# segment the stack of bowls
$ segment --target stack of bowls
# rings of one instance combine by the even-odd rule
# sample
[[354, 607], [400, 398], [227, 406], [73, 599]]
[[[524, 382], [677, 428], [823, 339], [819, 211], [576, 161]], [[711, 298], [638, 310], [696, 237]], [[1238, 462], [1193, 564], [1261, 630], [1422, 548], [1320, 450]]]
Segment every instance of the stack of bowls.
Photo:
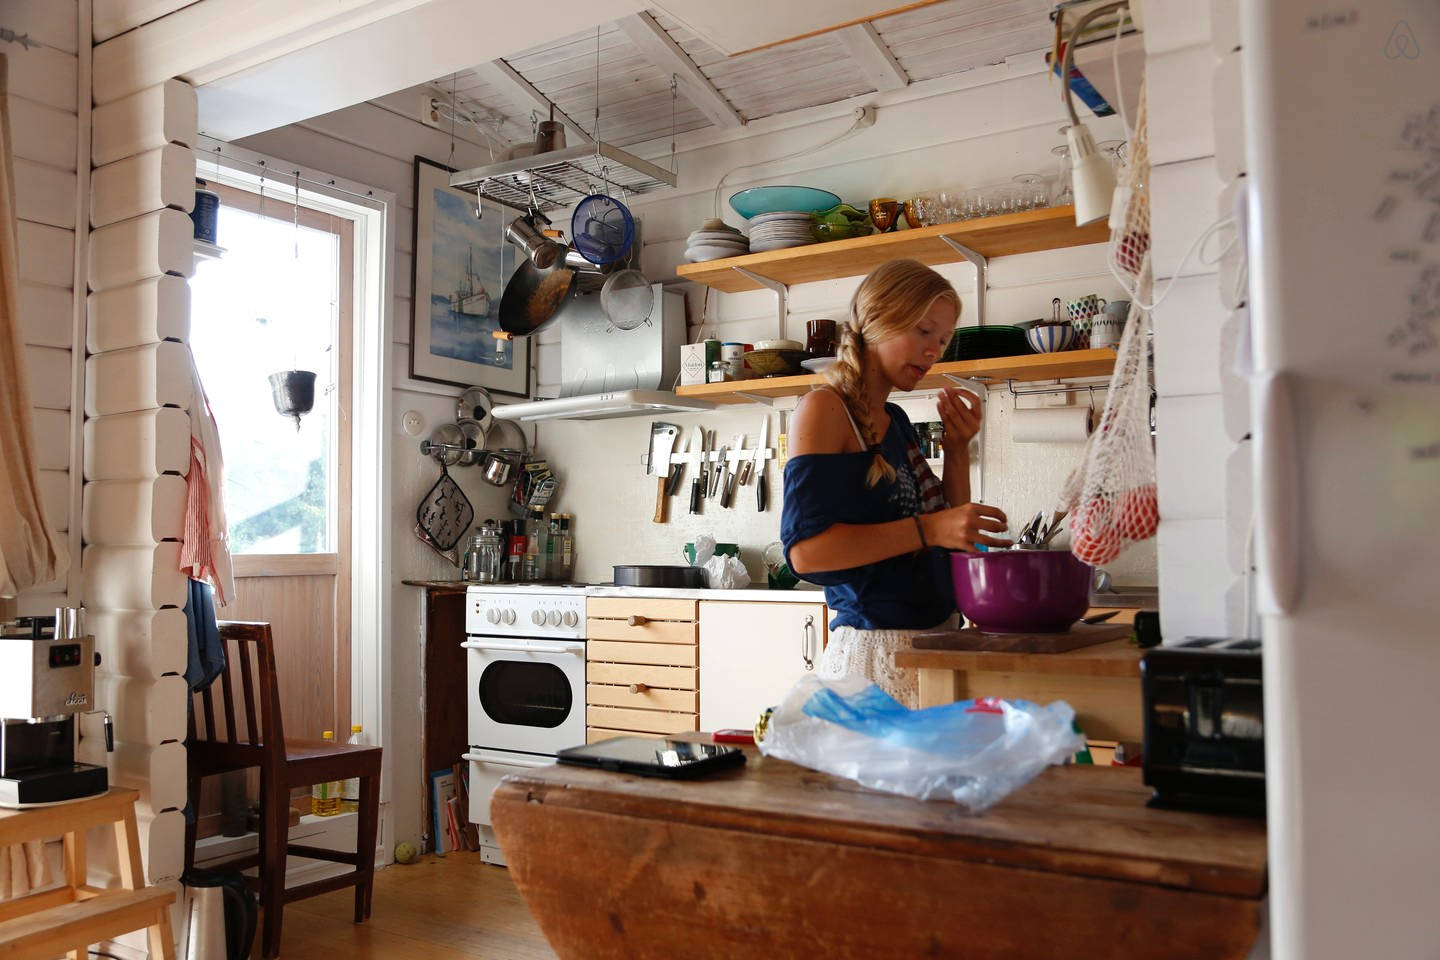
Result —
[[780, 211], [756, 215], [750, 219], [750, 248], [754, 253], [800, 246], [818, 242], [814, 233], [816, 221], [814, 214], [804, 211]]
[[687, 248], [684, 255], [688, 262], [701, 262], [743, 255], [750, 251], [750, 246], [744, 234], [719, 219], [709, 219], [687, 237]]

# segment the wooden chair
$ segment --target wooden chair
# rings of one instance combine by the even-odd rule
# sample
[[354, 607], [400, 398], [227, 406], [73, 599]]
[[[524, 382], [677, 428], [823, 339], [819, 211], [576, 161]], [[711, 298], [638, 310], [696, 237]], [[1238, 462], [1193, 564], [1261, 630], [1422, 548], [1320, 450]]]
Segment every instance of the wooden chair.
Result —
[[[262, 622], [220, 621], [220, 636], [227, 649], [227, 666], [213, 684], [194, 699], [187, 740], [189, 796], [192, 807], [198, 807], [203, 776], [258, 766], [261, 783], [261, 820], [258, 852], [222, 864], [230, 869], [259, 866], [259, 893], [263, 909], [262, 956], [268, 960], [279, 956], [283, 904], [349, 886], [355, 886], [354, 922], [361, 923], [370, 916], [378, 815], [382, 748], [324, 741], [286, 740], [283, 731], [270, 624]], [[332, 850], [288, 843], [290, 793], [293, 788], [358, 776], [360, 784], [356, 853]], [[354, 872], [286, 889], [286, 859], [289, 854], [355, 866]], [[197, 823], [187, 823], [186, 869], [194, 865]], [[221, 690], [224, 730], [217, 726], [214, 690]], [[243, 695], [243, 728], [237, 725], [237, 686]], [[203, 718], [204, 736], [196, 729]]]

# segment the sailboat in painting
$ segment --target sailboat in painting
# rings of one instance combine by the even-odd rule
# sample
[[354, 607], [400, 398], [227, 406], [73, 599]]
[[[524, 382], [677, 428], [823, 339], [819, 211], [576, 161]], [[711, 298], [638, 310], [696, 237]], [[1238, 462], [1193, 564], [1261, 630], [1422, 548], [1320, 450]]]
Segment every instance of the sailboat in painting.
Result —
[[450, 309], [455, 313], [473, 316], [487, 316], [490, 310], [490, 298], [483, 285], [477, 284], [473, 269], [473, 246], [469, 248], [465, 278], [450, 299]]

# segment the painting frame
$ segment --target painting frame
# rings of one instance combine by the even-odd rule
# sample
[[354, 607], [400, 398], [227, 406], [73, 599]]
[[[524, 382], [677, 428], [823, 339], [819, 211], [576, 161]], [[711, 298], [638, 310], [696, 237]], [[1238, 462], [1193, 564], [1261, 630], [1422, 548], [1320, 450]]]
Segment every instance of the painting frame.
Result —
[[[481, 200], [482, 218], [475, 218], [476, 196], [449, 186], [450, 167], [415, 154], [414, 173], [409, 371], [410, 379], [463, 387], [478, 386], [496, 394], [528, 400], [531, 393], [531, 345], [528, 338], [500, 341], [491, 336], [504, 287], [518, 263], [514, 249], [503, 239], [508, 210], [496, 204]], [[473, 270], [476, 253], [480, 254], [480, 270]], [[465, 256], [460, 255], [460, 242], [468, 244]], [[462, 328], [475, 323], [474, 333]]]

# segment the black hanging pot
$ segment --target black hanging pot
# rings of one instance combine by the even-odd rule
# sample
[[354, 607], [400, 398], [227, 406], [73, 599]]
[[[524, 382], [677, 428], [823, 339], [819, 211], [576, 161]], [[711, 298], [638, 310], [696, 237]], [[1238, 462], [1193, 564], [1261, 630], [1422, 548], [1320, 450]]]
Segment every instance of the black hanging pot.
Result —
[[293, 417], [298, 432], [300, 425], [300, 417], [313, 409], [314, 403], [316, 373], [302, 370], [291, 370], [272, 374], [268, 377], [272, 390], [272, 396], [277, 412], [284, 416]]
[[499, 325], [502, 330], [515, 336], [522, 336], [534, 333], [553, 318], [558, 310], [569, 297], [576, 284], [576, 272], [562, 264], [541, 271], [529, 259], [520, 263], [508, 282], [502, 295], [498, 318]]

